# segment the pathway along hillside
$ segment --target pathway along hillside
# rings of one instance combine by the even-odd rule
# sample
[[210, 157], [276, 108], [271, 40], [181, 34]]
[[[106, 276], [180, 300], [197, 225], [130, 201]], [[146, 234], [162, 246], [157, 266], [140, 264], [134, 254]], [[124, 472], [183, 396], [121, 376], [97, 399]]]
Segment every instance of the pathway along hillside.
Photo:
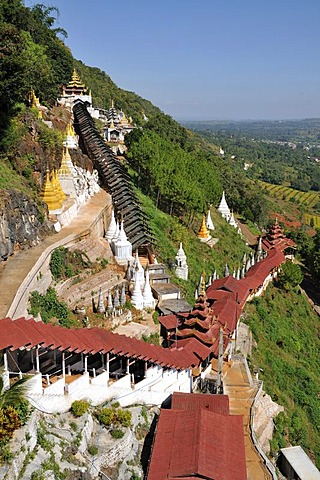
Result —
[[[20, 286], [24, 281], [31, 270], [34, 266], [45, 249], [58, 243], [63, 244], [64, 239], [69, 243], [75, 240], [82, 235], [89, 233], [92, 226], [101, 212], [111, 206], [111, 197], [103, 190], [101, 190], [92, 197], [85, 205], [81, 207], [77, 216], [67, 227], [63, 228], [60, 232], [48, 237], [34, 248], [17, 252], [11, 257], [7, 261], [4, 267], [0, 273], [0, 284], [1, 288], [0, 295], [0, 318], [6, 317], [17, 293]], [[17, 318], [15, 314], [10, 316]]]

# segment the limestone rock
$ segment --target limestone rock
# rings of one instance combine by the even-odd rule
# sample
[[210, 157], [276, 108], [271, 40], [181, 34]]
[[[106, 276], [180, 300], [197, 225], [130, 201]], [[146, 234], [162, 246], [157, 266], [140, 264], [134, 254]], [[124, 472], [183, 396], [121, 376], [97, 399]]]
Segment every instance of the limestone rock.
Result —
[[13, 190], [0, 190], [0, 261], [7, 260], [10, 255], [16, 250], [29, 248], [40, 242], [49, 232], [49, 228], [45, 222], [37, 204], [23, 193]]

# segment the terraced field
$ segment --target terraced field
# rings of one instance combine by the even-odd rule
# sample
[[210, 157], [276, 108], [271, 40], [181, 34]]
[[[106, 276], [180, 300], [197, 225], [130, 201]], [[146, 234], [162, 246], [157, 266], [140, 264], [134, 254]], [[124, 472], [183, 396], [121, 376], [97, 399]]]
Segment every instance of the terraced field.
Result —
[[308, 225], [312, 225], [312, 218], [313, 220], [313, 228], [318, 229], [320, 228], [320, 216], [308, 214], [305, 214], [304, 217], [304, 223]]
[[300, 204], [302, 204], [309, 208], [313, 208], [320, 200], [320, 196], [319, 193], [313, 192], [304, 192], [297, 190], [281, 185], [276, 185], [270, 184], [259, 180], [259, 184], [268, 192], [268, 194], [277, 198], [281, 198], [286, 201], [290, 200]]

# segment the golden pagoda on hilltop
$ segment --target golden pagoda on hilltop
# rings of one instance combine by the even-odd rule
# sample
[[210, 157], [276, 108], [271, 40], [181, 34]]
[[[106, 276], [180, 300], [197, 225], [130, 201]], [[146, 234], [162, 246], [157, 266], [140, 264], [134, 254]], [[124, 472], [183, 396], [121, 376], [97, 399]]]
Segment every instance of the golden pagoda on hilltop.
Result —
[[48, 169], [47, 168], [46, 174], [46, 178], [40, 193], [40, 198], [47, 204], [49, 212], [53, 212], [59, 210], [61, 210], [63, 202], [60, 197], [58, 193], [55, 189], [53, 184], [50, 178], [50, 173]]
[[202, 242], [206, 242], [211, 239], [211, 236], [208, 229], [207, 230], [206, 222], [206, 218], [204, 214], [203, 216], [201, 226], [197, 236]]

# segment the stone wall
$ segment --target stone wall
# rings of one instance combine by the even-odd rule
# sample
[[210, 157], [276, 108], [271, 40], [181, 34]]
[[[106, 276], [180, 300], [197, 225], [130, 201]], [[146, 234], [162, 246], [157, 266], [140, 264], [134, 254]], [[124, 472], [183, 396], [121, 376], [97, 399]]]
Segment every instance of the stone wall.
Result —
[[36, 244], [51, 232], [44, 220], [43, 214], [40, 210], [38, 204], [24, 194], [14, 190], [0, 190], [0, 262], [6, 260], [17, 250], [30, 248]]

